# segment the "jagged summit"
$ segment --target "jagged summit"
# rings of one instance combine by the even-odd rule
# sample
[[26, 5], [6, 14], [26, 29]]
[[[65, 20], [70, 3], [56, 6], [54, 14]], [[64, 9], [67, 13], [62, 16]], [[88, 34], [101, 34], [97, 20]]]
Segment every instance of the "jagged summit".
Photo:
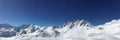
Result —
[[[68, 22], [63, 25], [63, 27], [67, 27], [71, 28], [75, 26], [85, 26], [89, 27], [87, 26], [92, 27], [92, 26], [89, 22], [84, 20], [79, 20], [79, 19], [73, 22]], [[68, 27], [68, 25], [69, 25], [69, 26]]]
[[19, 27], [20, 28], [24, 28], [22, 29], [27, 28], [33, 28], [31, 27], [35, 28], [39, 28], [40, 26], [33, 24], [24, 24]]
[[92, 26], [89, 22], [84, 20], [79, 20], [79, 19], [75, 21], [74, 24], [80, 24], [80, 26]]

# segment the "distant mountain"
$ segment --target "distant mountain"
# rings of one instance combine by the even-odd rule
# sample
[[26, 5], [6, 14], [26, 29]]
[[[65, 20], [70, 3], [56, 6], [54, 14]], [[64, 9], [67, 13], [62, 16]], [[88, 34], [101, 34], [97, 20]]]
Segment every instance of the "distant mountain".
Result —
[[9, 29], [15, 27], [11, 25], [4, 23], [6, 24], [0, 24], [0, 29], [4, 28], [7, 29]]
[[90, 23], [88, 21], [82, 20], [77, 20], [73, 22], [71, 22], [63, 23], [65, 24], [60, 27], [54, 26], [42, 27], [37, 25], [31, 24], [26, 24], [22, 25], [19, 27], [15, 27], [8, 24], [0, 24], [0, 40], [5, 40], [9, 39], [14, 40], [53, 40], [51, 39], [56, 40], [56, 39], [59, 40], [69, 40], [67, 39], [74, 40], [120, 40], [120, 19], [116, 20], [114, 20], [110, 22], [106, 23], [102, 25], [94, 26]]
[[0, 37], [8, 37], [15, 36], [16, 33], [14, 31], [14, 26], [12, 26], [8, 24], [0, 24]]

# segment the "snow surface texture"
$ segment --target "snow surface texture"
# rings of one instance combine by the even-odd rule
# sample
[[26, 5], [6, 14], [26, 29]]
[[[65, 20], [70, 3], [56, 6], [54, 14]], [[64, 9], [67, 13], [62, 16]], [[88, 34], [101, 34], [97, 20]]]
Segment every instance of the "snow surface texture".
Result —
[[41, 27], [37, 25], [29, 24], [25, 24], [19, 27], [15, 27], [8, 24], [0, 24], [0, 40], [120, 40], [120, 19], [116, 20], [112, 20], [111, 22], [106, 23], [102, 25], [94, 26], [89, 23], [89, 22], [82, 20], [78, 20], [74, 22], [70, 22], [66, 23], [60, 27], [52, 26], [45, 27]]

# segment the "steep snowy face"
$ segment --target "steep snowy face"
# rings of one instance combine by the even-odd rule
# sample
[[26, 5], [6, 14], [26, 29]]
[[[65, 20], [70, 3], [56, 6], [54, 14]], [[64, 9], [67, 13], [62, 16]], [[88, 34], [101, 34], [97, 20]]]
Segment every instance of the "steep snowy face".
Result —
[[15, 30], [17, 33], [18, 34], [27, 34], [32, 33], [41, 28], [39, 27], [41, 26], [27, 24], [25, 24], [21, 26], [16, 28]]
[[59, 30], [57, 30], [61, 33], [60, 37], [68, 38], [73, 37], [84, 37], [82, 36], [86, 37], [87, 36], [89, 31], [87, 31], [92, 29], [92, 25], [88, 22], [83, 20], [78, 20], [74, 22], [69, 22], [63, 25], [63, 27]]
[[54, 29], [58, 27], [53, 26], [45, 27], [41, 27], [37, 25], [22, 25], [21, 27], [17, 27], [16, 30], [17, 34], [16, 32], [16, 36], [20, 36], [29, 37], [57, 37], [59, 34], [59, 32]]
[[43, 31], [46, 32], [47, 36], [50, 37], [58, 37], [59, 35], [59, 33], [56, 29], [55, 31], [56, 27], [54, 26], [50, 26], [48, 27]]
[[100, 29], [102, 29], [104, 33], [114, 34], [115, 33], [120, 33], [120, 19], [116, 20], [112, 20], [111, 22], [106, 23], [103, 25], [96, 26]]
[[65, 23], [62, 27], [63, 30], [64, 28], [64, 31], [67, 30], [79, 27], [84, 27], [88, 28], [93, 26], [88, 22], [83, 20], [78, 20], [74, 22], [69, 22]]

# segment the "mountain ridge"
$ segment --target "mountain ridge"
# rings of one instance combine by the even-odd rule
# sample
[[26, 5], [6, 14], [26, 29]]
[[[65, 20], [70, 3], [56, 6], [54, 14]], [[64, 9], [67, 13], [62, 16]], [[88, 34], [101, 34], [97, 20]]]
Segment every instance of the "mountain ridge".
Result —
[[[120, 33], [120, 19], [117, 20], [114, 20], [106, 23], [102, 25], [99, 25], [95, 27], [90, 23], [88, 21], [82, 20], [77, 20], [73, 22], [68, 22], [61, 26], [62, 27], [53, 26], [43, 27], [33, 24], [26, 24], [22, 25], [19, 27], [12, 27], [8, 30], [6, 31], [2, 30], [2, 32], [0, 29], [0, 37], [2, 37], [6, 39], [6, 37], [14, 37], [12, 38], [16, 40], [19, 39], [17, 40], [27, 39], [31, 39], [31, 40], [35, 38], [63, 38], [67, 39], [71, 38], [69, 39], [79, 38], [77, 39], [81, 38], [79, 39], [84, 38], [84, 39], [88, 38], [89, 40], [89, 36], [91, 40], [92, 38], [97, 37], [104, 38], [104, 35], [108, 37], [109, 39], [110, 36], [115, 37]], [[7, 27], [5, 30], [8, 29]], [[7, 24], [6, 26], [8, 26]], [[118, 36], [117, 38], [119, 38]]]

